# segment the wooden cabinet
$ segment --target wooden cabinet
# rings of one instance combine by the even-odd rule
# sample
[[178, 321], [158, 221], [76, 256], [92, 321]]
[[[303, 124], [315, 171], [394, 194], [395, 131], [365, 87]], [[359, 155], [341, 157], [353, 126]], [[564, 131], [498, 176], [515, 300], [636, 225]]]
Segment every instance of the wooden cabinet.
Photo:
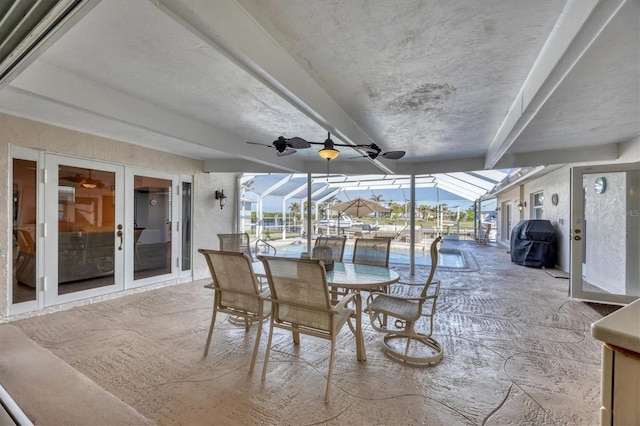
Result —
[[602, 352], [602, 373], [601, 394], [602, 406], [600, 410], [600, 419], [601, 425], [640, 425], [640, 354], [631, 352], [623, 349], [604, 344]]
[[601, 425], [640, 425], [640, 299], [608, 316], [592, 324], [592, 334], [595, 338], [604, 342], [602, 352], [602, 365], [600, 421]]

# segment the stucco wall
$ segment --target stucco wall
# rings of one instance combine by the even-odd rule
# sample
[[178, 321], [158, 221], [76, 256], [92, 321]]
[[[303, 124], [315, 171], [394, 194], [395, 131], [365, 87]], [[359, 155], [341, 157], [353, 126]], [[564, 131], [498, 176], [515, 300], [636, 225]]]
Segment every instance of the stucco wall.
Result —
[[[206, 263], [196, 249], [203, 247], [218, 248], [217, 233], [233, 231], [234, 217], [236, 175], [228, 173], [219, 174], [203, 172], [203, 161], [196, 160], [100, 137], [57, 127], [21, 118], [0, 114], [0, 157], [3, 165], [0, 174], [0, 199], [9, 201], [9, 164], [10, 145], [14, 145], [66, 155], [92, 159], [185, 175], [193, 175], [193, 276], [197, 279], [207, 277], [209, 273]], [[8, 279], [9, 261], [8, 254], [11, 242], [11, 204], [4, 201], [1, 205], [0, 224], [0, 322], [6, 317], [8, 310]], [[216, 189], [224, 189], [227, 196], [227, 205], [222, 211], [214, 196]], [[100, 300], [100, 298], [68, 304], [75, 305]], [[115, 297], [111, 295], [102, 298]]]
[[[526, 218], [529, 220], [532, 206], [532, 201], [528, 195], [536, 192], [543, 191], [543, 219], [549, 220], [555, 228], [557, 235], [557, 245], [558, 253], [557, 268], [562, 270], [568, 272], [570, 268], [570, 235], [570, 168], [565, 166], [540, 178], [533, 182], [527, 183], [523, 186], [523, 192], [527, 201]], [[552, 203], [552, 194], [558, 194], [558, 203], [556, 207]]]

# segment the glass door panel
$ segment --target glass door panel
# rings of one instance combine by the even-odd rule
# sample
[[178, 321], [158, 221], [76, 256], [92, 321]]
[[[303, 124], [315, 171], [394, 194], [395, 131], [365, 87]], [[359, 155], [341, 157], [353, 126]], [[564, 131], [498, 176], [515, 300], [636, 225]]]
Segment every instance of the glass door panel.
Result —
[[571, 275], [571, 294], [573, 298], [614, 303], [628, 303], [640, 297], [640, 268], [638, 260], [640, 256], [640, 169], [638, 164], [630, 165], [582, 167], [573, 168], [572, 185]]
[[181, 234], [181, 271], [184, 272], [192, 270], [191, 260], [192, 240], [191, 230], [192, 208], [192, 182], [182, 182], [181, 187], [181, 198], [182, 214], [181, 221], [182, 225]]
[[49, 306], [122, 290], [124, 286], [124, 249], [123, 245], [124, 195], [124, 167], [95, 161], [70, 158], [47, 153], [45, 161], [44, 222], [44, 253], [45, 305]]
[[134, 185], [134, 250], [135, 254], [133, 279], [137, 280], [164, 275], [172, 274], [172, 190], [172, 180], [155, 177], [139, 175], [134, 175], [133, 179]]
[[115, 213], [116, 209], [115, 199], [116, 173], [111, 171], [64, 165], [59, 165], [58, 170], [57, 206], [58, 230], [58, 242], [57, 246], [58, 258], [57, 278], [59, 295], [111, 285], [115, 283], [115, 263], [117, 244]]
[[37, 300], [37, 244], [36, 228], [37, 220], [37, 161], [26, 160], [14, 158], [12, 165], [13, 174], [12, 178], [13, 186], [12, 196], [13, 242], [12, 294], [11, 302], [14, 304]]

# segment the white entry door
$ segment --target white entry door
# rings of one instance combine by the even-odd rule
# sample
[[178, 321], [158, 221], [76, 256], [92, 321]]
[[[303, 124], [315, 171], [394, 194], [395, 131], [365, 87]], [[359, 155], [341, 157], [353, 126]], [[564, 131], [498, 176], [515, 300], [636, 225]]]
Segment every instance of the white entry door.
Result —
[[640, 297], [640, 220], [640, 163], [621, 165], [578, 167], [572, 168], [572, 201], [571, 224], [571, 297], [580, 299], [609, 303], [628, 303]]

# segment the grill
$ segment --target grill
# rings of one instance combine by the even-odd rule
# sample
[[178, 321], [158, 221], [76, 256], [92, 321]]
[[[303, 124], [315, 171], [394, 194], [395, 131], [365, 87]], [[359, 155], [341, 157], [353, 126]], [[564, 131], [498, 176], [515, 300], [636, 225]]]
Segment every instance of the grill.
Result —
[[555, 229], [549, 220], [526, 220], [518, 223], [512, 231], [511, 238], [511, 261], [520, 265], [539, 268], [545, 267], [550, 268], [555, 268], [557, 261], [557, 237]]

